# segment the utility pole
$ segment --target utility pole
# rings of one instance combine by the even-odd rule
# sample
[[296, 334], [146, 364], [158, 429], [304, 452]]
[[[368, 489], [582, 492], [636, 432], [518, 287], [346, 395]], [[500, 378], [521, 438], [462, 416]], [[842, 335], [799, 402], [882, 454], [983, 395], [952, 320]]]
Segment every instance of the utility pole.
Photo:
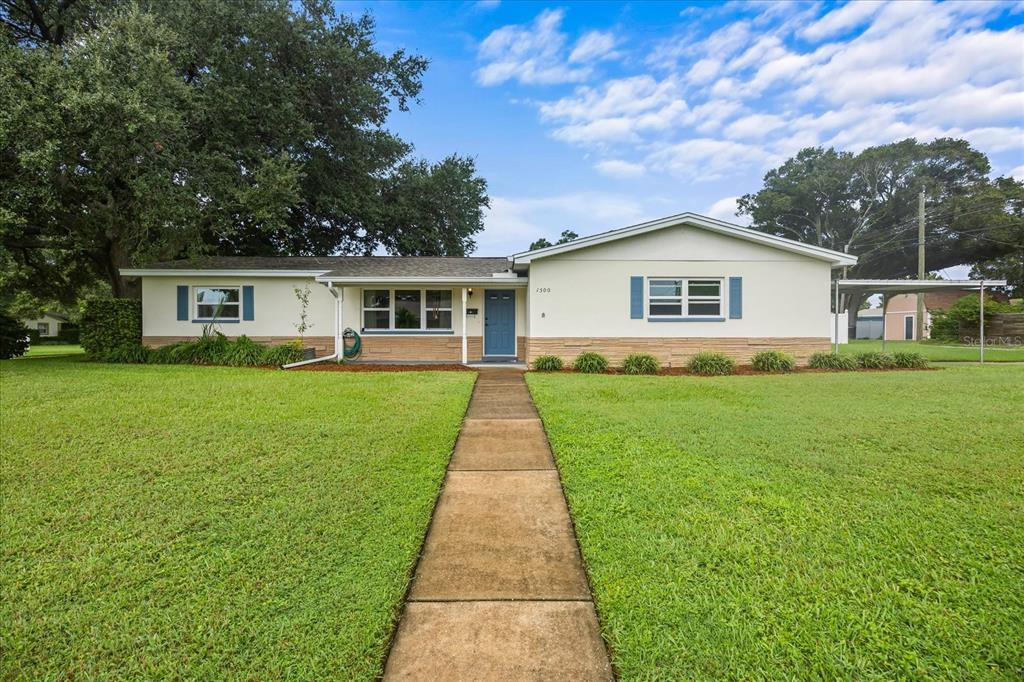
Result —
[[[925, 190], [922, 188], [919, 195], [918, 208], [918, 279], [922, 281], [925, 277]], [[920, 341], [923, 337], [925, 312], [924, 299], [924, 292], [916, 293], [917, 301], [915, 340]]]

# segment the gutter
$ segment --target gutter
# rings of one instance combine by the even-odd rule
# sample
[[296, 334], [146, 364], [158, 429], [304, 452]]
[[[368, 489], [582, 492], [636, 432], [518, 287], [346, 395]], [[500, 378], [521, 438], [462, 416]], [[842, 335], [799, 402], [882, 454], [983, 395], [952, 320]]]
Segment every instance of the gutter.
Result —
[[319, 358], [315, 358], [282, 365], [281, 369], [289, 369], [308, 365], [326, 361], [338, 358], [343, 351], [343, 340], [340, 330], [340, 311], [343, 299], [339, 294], [339, 290], [335, 288], [330, 281], [324, 284], [335, 299], [335, 352], [329, 355]]

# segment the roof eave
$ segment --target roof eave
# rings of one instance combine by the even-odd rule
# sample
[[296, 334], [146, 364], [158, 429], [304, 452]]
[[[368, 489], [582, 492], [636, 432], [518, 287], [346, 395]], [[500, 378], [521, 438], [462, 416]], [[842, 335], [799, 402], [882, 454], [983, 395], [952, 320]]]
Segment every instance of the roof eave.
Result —
[[315, 277], [328, 271], [323, 269], [311, 270], [245, 269], [187, 269], [165, 268], [123, 268], [119, 270], [121, 276], [132, 277], [189, 276], [234, 277]]

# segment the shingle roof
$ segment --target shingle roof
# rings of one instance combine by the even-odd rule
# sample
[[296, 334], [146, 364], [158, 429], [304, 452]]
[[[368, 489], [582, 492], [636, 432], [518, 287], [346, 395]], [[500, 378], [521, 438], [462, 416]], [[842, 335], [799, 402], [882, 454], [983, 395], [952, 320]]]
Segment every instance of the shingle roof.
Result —
[[276, 270], [321, 271], [337, 277], [488, 277], [495, 273], [506, 272], [510, 265], [505, 257], [364, 256], [330, 256], [326, 257], [209, 257], [196, 259], [160, 262], [147, 265], [144, 269], [189, 270]]

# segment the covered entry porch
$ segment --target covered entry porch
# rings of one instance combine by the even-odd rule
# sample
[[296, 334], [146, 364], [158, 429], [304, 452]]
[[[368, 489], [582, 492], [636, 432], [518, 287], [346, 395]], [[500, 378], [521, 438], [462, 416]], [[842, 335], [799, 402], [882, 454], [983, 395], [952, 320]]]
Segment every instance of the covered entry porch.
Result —
[[504, 273], [486, 277], [458, 278], [407, 277], [385, 278], [353, 278], [328, 273], [315, 279], [331, 290], [336, 299], [336, 348], [353, 345], [352, 331], [359, 336], [360, 353], [348, 361], [375, 363], [437, 363], [522, 362], [526, 356], [526, 278]]

